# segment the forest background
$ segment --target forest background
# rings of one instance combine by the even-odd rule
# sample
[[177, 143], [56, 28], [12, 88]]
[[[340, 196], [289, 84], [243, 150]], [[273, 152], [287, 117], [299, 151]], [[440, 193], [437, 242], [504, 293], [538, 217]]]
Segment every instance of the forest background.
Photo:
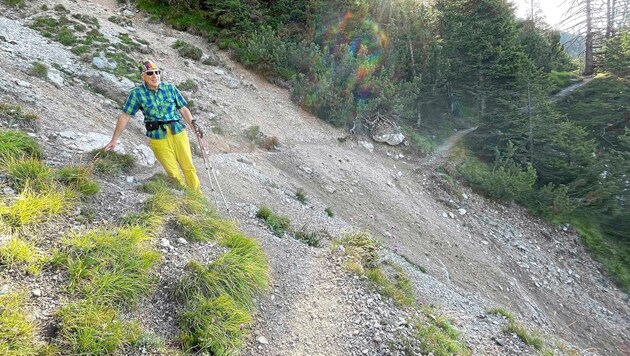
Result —
[[[504, 0], [440, 0], [434, 1], [392, 0], [137, 0], [137, 6], [178, 29], [193, 32], [230, 51], [243, 64], [290, 91], [292, 100], [332, 125], [347, 127], [353, 134], [369, 134], [375, 121], [393, 123], [403, 131], [417, 155], [427, 155], [455, 130], [478, 127], [457, 151], [457, 170], [444, 172], [466, 182], [493, 199], [525, 206], [532, 212], [558, 224], [568, 223], [579, 231], [586, 246], [627, 292], [630, 288], [630, 132], [627, 125], [630, 117], [630, 25], [627, 0], [576, 0], [571, 11], [573, 35], [587, 43], [586, 60], [569, 57], [558, 32], [534, 15], [526, 19], [516, 19], [514, 5]], [[592, 70], [598, 75], [589, 83], [566, 97], [553, 96]], [[600, 18], [595, 9], [605, 9]]]

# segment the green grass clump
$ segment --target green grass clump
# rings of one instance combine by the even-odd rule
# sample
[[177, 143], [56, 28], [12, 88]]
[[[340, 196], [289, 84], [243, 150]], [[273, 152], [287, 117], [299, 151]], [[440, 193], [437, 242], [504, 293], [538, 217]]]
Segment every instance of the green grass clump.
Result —
[[101, 149], [91, 151], [91, 157], [94, 162], [94, 168], [97, 173], [110, 176], [118, 176], [128, 172], [135, 166], [135, 159], [130, 155], [122, 154], [112, 151], [105, 151]]
[[91, 178], [92, 174], [92, 169], [88, 166], [65, 166], [54, 172], [53, 176], [55, 180], [85, 196], [91, 196], [97, 194], [100, 190], [98, 183]]
[[227, 295], [220, 295], [216, 298], [209, 299], [202, 298], [195, 301], [182, 315], [180, 319], [181, 337], [182, 343], [185, 349], [195, 353], [208, 353], [214, 355], [231, 355], [238, 351], [242, 344], [242, 339], [246, 331], [241, 327], [251, 322], [251, 317], [249, 313], [238, 307]]
[[23, 5], [24, 5], [24, 0], [2, 0], [2, 2], [9, 6], [19, 7]]
[[172, 191], [164, 191], [155, 192], [154, 195], [146, 200], [145, 201], [145, 210], [164, 216], [172, 216], [181, 211], [181, 203], [179, 197], [174, 197]]
[[514, 316], [503, 308], [493, 308], [488, 311], [489, 314], [500, 315], [504, 317], [508, 320], [508, 325], [504, 328], [504, 332], [510, 334], [515, 334], [526, 344], [533, 347], [538, 350], [542, 350], [544, 344], [544, 340], [540, 335], [533, 333], [528, 332], [524, 327], [520, 325]]
[[14, 227], [19, 227], [39, 223], [44, 221], [50, 216], [60, 214], [67, 210], [72, 204], [72, 199], [64, 190], [52, 190], [41, 192], [35, 192], [27, 186], [14, 201], [0, 201], [0, 220], [9, 226]]
[[142, 334], [138, 323], [122, 321], [114, 309], [108, 306], [96, 304], [89, 301], [82, 301], [77, 303], [67, 305], [60, 310], [56, 316], [58, 323], [58, 338], [61, 348], [70, 354], [79, 355], [106, 355], [124, 351], [125, 347], [135, 344]]
[[44, 79], [47, 77], [48, 73], [48, 67], [47, 65], [43, 63], [38, 61], [34, 61], [31, 68], [30, 73], [33, 76]]
[[306, 193], [302, 188], [298, 188], [296, 191], [295, 195], [297, 200], [302, 204], [306, 204], [308, 200], [307, 194]]
[[26, 273], [33, 275], [37, 275], [40, 273], [43, 266], [49, 259], [37, 249], [34, 244], [17, 237], [13, 237], [7, 242], [1, 245], [0, 246], [0, 264], [4, 264], [10, 268], [15, 268]]
[[0, 354], [5, 355], [38, 355], [47, 354], [44, 350], [43, 345], [37, 341], [37, 326], [30, 318], [24, 307], [26, 296], [22, 293], [17, 293], [14, 292], [0, 295]]
[[378, 241], [372, 238], [367, 230], [364, 231], [347, 234], [339, 241], [336, 242], [345, 247], [345, 253], [357, 262], [364, 268], [372, 268], [377, 267], [379, 262], [378, 259], [379, 256], [378, 251], [380, 247]]
[[399, 306], [409, 306], [413, 305], [415, 301], [411, 281], [401, 268], [397, 266], [393, 266], [395, 271], [390, 273], [386, 273], [383, 268], [369, 268], [365, 270], [365, 275], [375, 284], [382, 295], [392, 298]]
[[572, 79], [576, 77], [573, 73], [569, 72], [564, 72], [552, 71], [548, 74], [552, 85], [552, 89], [551, 94], [555, 94], [559, 92], [563, 89], [571, 85], [572, 83]]
[[148, 246], [149, 235], [140, 227], [118, 229], [114, 231], [94, 230], [84, 234], [74, 234], [63, 240], [64, 249], [56, 258], [58, 262], [67, 268], [69, 272], [71, 289], [100, 304], [130, 306], [134, 305], [139, 299], [149, 293], [155, 282], [155, 278], [152, 274], [153, 268], [161, 258], [160, 254]]
[[184, 188], [176, 180], [164, 174], [156, 174], [150, 179], [141, 186], [140, 190], [146, 193], [153, 194], [163, 191], [167, 191], [170, 189], [181, 190]]
[[272, 212], [269, 208], [263, 206], [259, 208], [256, 217], [262, 219], [265, 223], [272, 231], [277, 237], [282, 237], [286, 231], [290, 228], [291, 222], [289, 218], [284, 216], [279, 216]]
[[176, 224], [179, 230], [183, 232], [185, 240], [202, 242], [214, 240], [213, 223], [213, 219], [204, 217], [183, 215], [177, 217]]
[[319, 247], [321, 243], [321, 238], [320, 234], [316, 231], [309, 230], [305, 226], [301, 230], [293, 231], [294, 238], [310, 246], [315, 247]]
[[201, 295], [207, 298], [216, 298], [223, 294], [229, 296], [239, 306], [248, 309], [253, 308], [253, 297], [268, 286], [268, 263], [261, 247], [255, 240], [238, 234], [232, 236], [224, 241], [224, 245], [232, 249], [206, 266], [192, 260], [188, 265], [188, 274], [182, 278], [176, 291], [177, 296], [185, 300]]
[[200, 60], [203, 54], [201, 49], [184, 41], [180, 40], [176, 40], [176, 42], [172, 46], [172, 48], [177, 49], [180, 56], [184, 58], [187, 58], [195, 60]]
[[472, 355], [471, 351], [459, 340], [460, 334], [451, 324], [447, 319], [439, 315], [436, 311], [431, 308], [423, 308], [423, 317], [415, 323], [414, 327], [416, 332], [416, 336], [421, 343], [421, 348], [424, 353], [431, 354], [438, 356], [463, 355]]
[[38, 143], [23, 132], [11, 130], [2, 130], [0, 133], [0, 158], [5, 159], [15, 159], [27, 157], [32, 157], [36, 159], [40, 159], [44, 156]]
[[335, 215], [331, 208], [330, 207], [326, 207], [328, 208], [325, 208], [324, 212], [326, 213], [328, 217], [333, 218]]
[[198, 84], [193, 80], [189, 79], [187, 79], [187, 80], [181, 83], [177, 86], [180, 90], [194, 92], [196, 92], [199, 88]]
[[11, 159], [4, 160], [1, 164], [8, 177], [11, 184], [17, 191], [22, 191], [27, 185], [36, 191], [40, 191], [49, 189], [52, 182], [52, 169], [42, 163], [40, 160], [30, 157], [31, 158]]

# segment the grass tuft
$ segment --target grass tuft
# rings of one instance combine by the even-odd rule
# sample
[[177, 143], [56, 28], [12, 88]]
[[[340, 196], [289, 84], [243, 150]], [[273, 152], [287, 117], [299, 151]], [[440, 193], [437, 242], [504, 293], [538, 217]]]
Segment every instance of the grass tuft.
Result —
[[293, 232], [294, 238], [310, 246], [315, 247], [320, 247], [321, 243], [322, 235], [327, 234], [326, 230], [321, 232], [310, 230], [305, 226], [303, 226], [302, 229]]
[[91, 179], [92, 173], [92, 169], [87, 166], [67, 166], [57, 170], [53, 175], [54, 179], [66, 186], [73, 189], [81, 194], [85, 196], [91, 196], [97, 194], [100, 190], [98, 183]]
[[27, 157], [32, 157], [36, 159], [40, 159], [44, 156], [38, 143], [23, 132], [11, 130], [2, 130], [0, 133], [0, 158], [7, 159], [15, 159]]
[[26, 297], [24, 293], [14, 293], [0, 294], [0, 354], [5, 355], [35, 355], [46, 354], [42, 344], [37, 342], [37, 325], [31, 320], [24, 307]]
[[17, 191], [22, 191], [27, 185], [36, 191], [48, 190], [52, 181], [52, 169], [45, 165], [38, 159], [30, 157], [17, 159], [17, 158], [7, 159], [2, 162], [3, 171], [7, 172], [10, 183]]
[[187, 58], [195, 60], [200, 60], [203, 54], [201, 49], [193, 45], [181, 40], [177, 40], [172, 46], [172, 48], [177, 49], [180, 56], [184, 58]]
[[72, 204], [71, 199], [65, 191], [61, 190], [53, 190], [42, 192], [35, 192], [27, 186], [20, 194], [16, 200], [11, 202], [0, 202], [0, 220], [12, 227], [19, 227], [38, 223], [42, 222], [52, 215], [60, 214], [67, 210]]
[[306, 193], [303, 188], [298, 188], [296, 191], [295, 195], [297, 200], [302, 204], [306, 204], [308, 200], [307, 194]]
[[251, 317], [248, 312], [240, 308], [227, 295], [220, 295], [216, 298], [208, 299], [202, 298], [195, 301], [180, 317], [181, 339], [185, 349], [195, 353], [208, 353], [214, 355], [230, 355], [236, 353], [242, 344], [242, 338], [246, 331], [242, 326], [250, 323]]
[[48, 72], [48, 67], [47, 65], [43, 63], [38, 61], [33, 61], [32, 64], [30, 71], [30, 75], [43, 79], [47, 78]]
[[123, 321], [111, 307], [97, 304], [87, 301], [82, 301], [77, 303], [66, 305], [56, 315], [58, 322], [58, 337], [60, 345], [68, 354], [81, 355], [100, 355], [113, 354], [122, 349], [135, 343], [141, 335], [140, 326], [136, 323]]
[[514, 316], [503, 308], [493, 308], [488, 311], [489, 314], [500, 315], [504, 317], [508, 320], [508, 325], [504, 328], [504, 332], [510, 334], [515, 334], [526, 344], [533, 347], [538, 350], [542, 350], [544, 344], [544, 340], [539, 334], [535, 333], [530, 333], [522, 326], [518, 322]]
[[105, 151], [101, 149], [98, 149], [91, 152], [91, 158], [94, 162], [94, 168], [97, 173], [110, 176], [118, 176], [128, 172], [135, 166], [135, 159], [130, 155], [122, 154], [112, 151]]
[[48, 260], [46, 256], [39, 252], [33, 243], [29, 242], [17, 237], [13, 237], [9, 241], [2, 245], [0, 245], [0, 262], [10, 268], [14, 268], [26, 273], [33, 275], [37, 275], [40, 273], [43, 266]]
[[284, 233], [290, 228], [291, 222], [289, 218], [284, 216], [277, 215], [268, 208], [264, 206], [261, 206], [256, 214], [256, 217], [262, 219], [265, 223], [272, 231], [275, 235], [279, 237], [283, 237]]
[[330, 207], [326, 207], [328, 208], [325, 208], [324, 212], [326, 213], [328, 217], [333, 218], [335, 215], [331, 208]]
[[445, 317], [439, 315], [436, 311], [431, 308], [424, 308], [422, 318], [416, 322], [414, 326], [418, 340], [420, 339], [422, 351], [434, 355], [471, 355], [471, 351], [464, 346], [459, 340], [460, 334]]
[[64, 249], [57, 258], [69, 271], [71, 290], [78, 292], [100, 304], [113, 305], [132, 306], [142, 297], [148, 294], [155, 283], [155, 279], [152, 273], [153, 268], [160, 259], [160, 254], [146, 246], [150, 236], [140, 227], [120, 228], [115, 231], [94, 230], [84, 234], [74, 234], [63, 240]]
[[268, 264], [262, 248], [255, 240], [236, 234], [225, 240], [223, 244], [232, 249], [206, 266], [196, 261], [188, 262], [188, 274], [182, 278], [176, 291], [176, 295], [183, 300], [189, 300], [197, 296], [203, 296], [207, 298], [216, 298], [223, 294], [232, 298], [238, 306], [248, 309], [253, 308], [253, 300], [256, 294], [265, 289], [268, 284]]

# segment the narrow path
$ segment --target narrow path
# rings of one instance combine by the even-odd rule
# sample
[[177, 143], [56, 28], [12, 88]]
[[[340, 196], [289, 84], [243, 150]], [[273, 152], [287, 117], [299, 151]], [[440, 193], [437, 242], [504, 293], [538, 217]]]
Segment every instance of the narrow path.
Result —
[[591, 82], [594, 78], [594, 76], [588, 76], [590, 77], [585, 77], [582, 81], [573, 84], [565, 88], [558, 93], [551, 97], [549, 101], [554, 102], [564, 97], [585, 85]]

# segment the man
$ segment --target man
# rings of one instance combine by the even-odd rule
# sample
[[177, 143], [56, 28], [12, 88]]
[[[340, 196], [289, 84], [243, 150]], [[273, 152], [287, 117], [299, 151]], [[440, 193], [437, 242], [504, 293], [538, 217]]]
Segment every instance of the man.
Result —
[[[186, 105], [187, 103], [175, 85], [167, 82], [161, 82], [161, 71], [153, 60], [145, 58], [138, 65], [143, 84], [133, 88], [127, 99], [122, 113], [118, 116], [116, 126], [111, 141], [105, 146], [103, 150], [113, 150], [119, 137], [128, 124], [131, 118], [139, 110], [143, 111], [145, 125], [147, 130], [146, 135], [149, 139], [149, 144], [155, 155], [169, 176], [195, 190], [200, 191], [200, 185], [193, 162], [188, 137], [182, 122], [182, 117], [201, 138], [203, 134]], [[180, 167], [185, 179], [185, 183], [180, 172]]]

